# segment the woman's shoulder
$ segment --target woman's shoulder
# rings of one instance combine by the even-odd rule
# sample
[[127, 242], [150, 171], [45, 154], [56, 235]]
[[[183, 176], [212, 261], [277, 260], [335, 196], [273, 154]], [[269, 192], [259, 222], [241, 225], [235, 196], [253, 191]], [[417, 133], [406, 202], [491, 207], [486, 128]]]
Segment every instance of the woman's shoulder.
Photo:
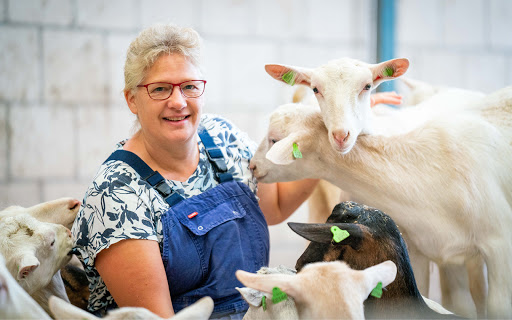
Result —
[[216, 143], [220, 143], [219, 147], [224, 147], [237, 148], [249, 151], [252, 156], [257, 146], [244, 131], [240, 130], [233, 122], [222, 116], [208, 113], [202, 115], [201, 124], [216, 141]]

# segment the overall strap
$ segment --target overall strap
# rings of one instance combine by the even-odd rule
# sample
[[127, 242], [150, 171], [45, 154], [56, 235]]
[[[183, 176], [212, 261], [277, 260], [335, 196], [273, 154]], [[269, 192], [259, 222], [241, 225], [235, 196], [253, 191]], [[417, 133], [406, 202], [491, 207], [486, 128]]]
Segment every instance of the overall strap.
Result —
[[223, 155], [221, 150], [217, 146], [214, 142], [212, 137], [211, 137], [206, 129], [202, 125], [198, 129], [198, 133], [203, 144], [205, 148], [208, 158], [214, 169], [216, 177], [220, 183], [233, 180], [232, 174], [227, 172], [228, 171], [226, 163]]
[[172, 189], [166, 182], [164, 177], [157, 171], [153, 171], [143, 160], [134, 153], [126, 150], [115, 150], [105, 162], [113, 160], [119, 160], [124, 162], [131, 166], [141, 177], [141, 179], [147, 181], [163, 198], [171, 207], [184, 199], [181, 195], [174, 191]]

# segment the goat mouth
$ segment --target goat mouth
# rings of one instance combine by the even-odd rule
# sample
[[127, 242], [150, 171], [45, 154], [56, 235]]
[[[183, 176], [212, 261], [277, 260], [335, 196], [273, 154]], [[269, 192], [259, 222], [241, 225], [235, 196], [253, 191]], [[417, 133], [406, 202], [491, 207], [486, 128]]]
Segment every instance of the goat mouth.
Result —
[[260, 175], [254, 174], [254, 176], [258, 181], [262, 181], [268, 174], [267, 172], [266, 174]]

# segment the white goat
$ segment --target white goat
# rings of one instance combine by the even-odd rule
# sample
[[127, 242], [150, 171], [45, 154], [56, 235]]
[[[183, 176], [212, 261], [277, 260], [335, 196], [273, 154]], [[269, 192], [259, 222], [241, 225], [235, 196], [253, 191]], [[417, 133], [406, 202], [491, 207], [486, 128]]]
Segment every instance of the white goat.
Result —
[[6, 267], [4, 258], [0, 253], [0, 319], [38, 319], [49, 320], [51, 319], [47, 313], [42, 309], [16, 281]]
[[0, 252], [5, 258], [7, 268], [11, 274], [28, 293], [47, 311], [49, 310], [47, 305], [50, 295], [57, 295], [63, 299], [67, 299], [63, 282], [58, 271], [71, 260], [72, 240], [70, 230], [61, 225], [40, 221], [27, 214], [17, 214], [17, 215], [0, 219]]
[[[293, 320], [294, 319], [299, 319], [297, 308], [295, 301], [291, 296], [286, 300], [275, 304], [270, 302], [272, 297], [271, 294], [262, 291], [247, 287], [237, 288], [237, 289], [248, 303], [250, 307], [244, 316], [243, 320], [258, 320], [281, 319]], [[276, 274], [283, 274], [294, 275], [297, 273], [295, 269], [288, 268], [282, 265], [273, 268], [263, 267], [256, 273], [261, 275]], [[428, 306], [434, 311], [440, 314], [453, 314], [444, 308], [438, 303], [427, 298], [423, 297], [424, 300]], [[268, 302], [265, 309], [262, 304], [263, 296], [265, 296], [266, 301], [270, 301]]]
[[[261, 144], [250, 163], [259, 182], [291, 181], [306, 178], [323, 178], [350, 192], [357, 201], [380, 209], [390, 215], [408, 235], [410, 243], [439, 265], [450, 264], [472, 264], [484, 259], [488, 268], [489, 290], [487, 305], [490, 317], [508, 317], [512, 312], [512, 279], [509, 274], [512, 257], [512, 239], [509, 230], [512, 225], [512, 147], [512, 86], [497, 92], [466, 108], [436, 108], [438, 115], [432, 114], [414, 127], [394, 135], [360, 135], [357, 143], [345, 141], [343, 145], [344, 156], [330, 146], [331, 137], [317, 107], [292, 104], [281, 106], [272, 114], [268, 135]], [[294, 159], [292, 151], [295, 142], [304, 156], [300, 159]], [[421, 115], [429, 106], [430, 99], [415, 107]], [[471, 280], [476, 274], [469, 274]]]
[[[332, 262], [320, 262], [308, 264], [297, 275], [283, 274], [254, 274], [239, 270], [236, 273], [237, 278], [247, 287], [271, 294], [274, 287], [278, 287], [282, 291], [294, 299], [297, 309], [299, 319], [331, 319], [335, 318], [358, 319], [364, 319], [363, 303], [380, 281], [383, 288], [395, 280], [397, 270], [396, 265], [389, 260], [364, 270], [352, 270], [346, 263], [339, 261]], [[271, 304], [272, 295], [266, 295], [268, 303]]]
[[72, 226], [81, 204], [79, 200], [71, 198], [61, 198], [54, 200], [45, 202], [26, 208], [19, 206], [11, 206], [0, 211], [0, 219], [11, 216], [14, 216], [23, 213], [29, 214], [40, 221], [61, 224], [70, 229]]
[[[52, 297], [49, 302], [51, 311], [57, 320], [77, 319], [88, 320], [99, 320], [99, 318], [56, 297]], [[204, 297], [181, 311], [169, 319], [178, 320], [208, 320], [214, 308], [213, 300], [209, 297]], [[110, 311], [106, 316], [101, 319], [110, 320], [163, 320], [163, 319], [145, 308], [135, 307], [124, 307]]]

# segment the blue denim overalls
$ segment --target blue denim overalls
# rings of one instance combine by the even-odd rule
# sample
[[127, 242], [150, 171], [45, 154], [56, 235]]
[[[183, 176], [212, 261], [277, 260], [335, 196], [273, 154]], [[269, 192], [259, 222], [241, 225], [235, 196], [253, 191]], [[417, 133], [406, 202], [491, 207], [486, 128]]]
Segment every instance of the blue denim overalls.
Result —
[[200, 127], [198, 131], [217, 179], [220, 184], [200, 194], [186, 199], [172, 190], [159, 173], [154, 171], [135, 154], [124, 150], [117, 150], [107, 160], [121, 160], [135, 169], [143, 179], [159, 192], [170, 206], [169, 210], [161, 217], [163, 228], [163, 244], [162, 257], [168, 280], [174, 311], [177, 312], [205, 296], [209, 296], [214, 300], [215, 305], [212, 317], [221, 317], [225, 315], [245, 312], [249, 307], [235, 288], [244, 286], [235, 278], [235, 271], [239, 269], [255, 272], [262, 266], [268, 266], [269, 256], [269, 235], [266, 221], [259, 207], [256, 197], [247, 185], [234, 179], [228, 171], [222, 152], [214, 143], [206, 129]]

